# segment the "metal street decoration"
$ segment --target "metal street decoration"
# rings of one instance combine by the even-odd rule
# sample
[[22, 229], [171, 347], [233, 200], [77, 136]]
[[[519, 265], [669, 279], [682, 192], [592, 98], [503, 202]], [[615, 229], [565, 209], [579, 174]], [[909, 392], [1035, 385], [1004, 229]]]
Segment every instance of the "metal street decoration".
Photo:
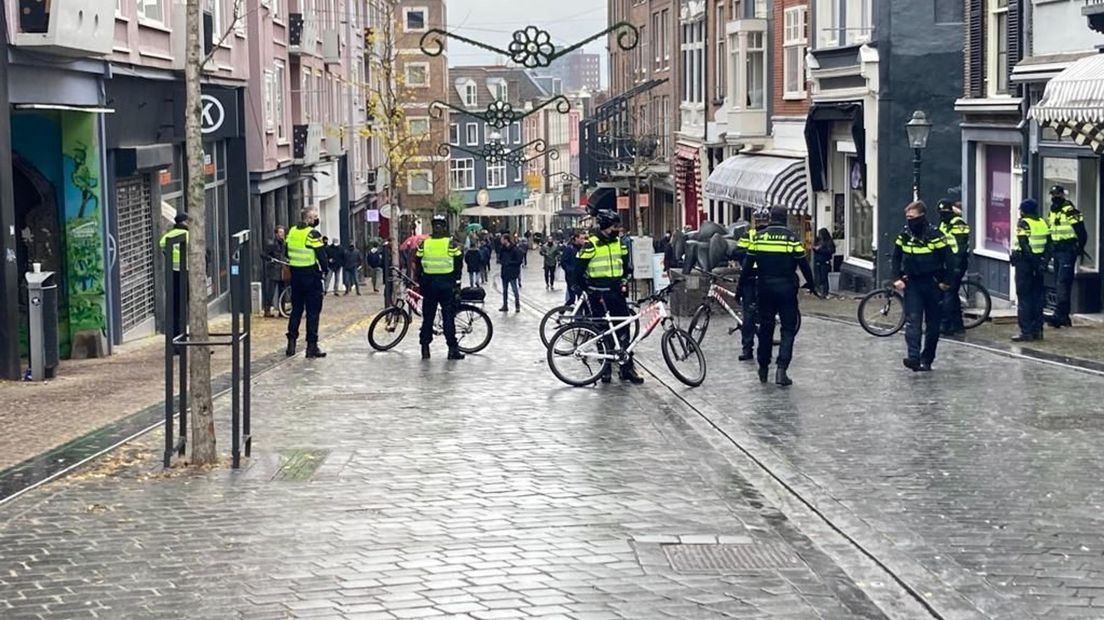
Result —
[[478, 158], [484, 159], [487, 163], [493, 165], [502, 163], [519, 166], [546, 156], [551, 160], [558, 160], [560, 153], [556, 150], [549, 150], [546, 141], [539, 138], [509, 150], [501, 140], [491, 140], [479, 148], [475, 149], [457, 145], [442, 144], [438, 145], [438, 154], [443, 157], [450, 157], [451, 151], [456, 150]]
[[483, 112], [473, 112], [450, 104], [444, 101], [436, 100], [431, 103], [429, 112], [431, 117], [436, 120], [443, 118], [445, 109], [472, 116], [497, 129], [502, 129], [531, 115], [542, 109], [554, 104], [557, 112], [561, 114], [567, 114], [572, 109], [569, 101], [564, 95], [559, 95], [540, 104], [527, 111], [516, 110], [508, 101], [496, 100], [491, 102]]
[[552, 43], [550, 33], [535, 26], [529, 26], [513, 32], [512, 39], [506, 49], [500, 48], [441, 29], [436, 28], [428, 30], [420, 39], [420, 48], [424, 54], [433, 57], [443, 55], [445, 48], [444, 42], [446, 38], [460, 41], [490, 52], [507, 56], [515, 63], [530, 69], [548, 67], [554, 61], [606, 35], [616, 33], [616, 44], [621, 50], [628, 51], [633, 49], [639, 44], [639, 30], [629, 22], [619, 22], [604, 30], [570, 46], [559, 49]]

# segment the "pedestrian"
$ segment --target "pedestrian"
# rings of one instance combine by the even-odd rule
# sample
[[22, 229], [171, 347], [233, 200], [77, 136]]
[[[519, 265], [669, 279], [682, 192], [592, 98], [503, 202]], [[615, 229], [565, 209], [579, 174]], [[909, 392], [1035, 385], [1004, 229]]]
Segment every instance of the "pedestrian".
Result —
[[950, 289], [944, 292], [942, 308], [942, 333], [949, 336], [963, 334], [965, 329], [962, 317], [962, 309], [959, 294], [961, 283], [968, 267], [970, 227], [960, 215], [961, 211], [956, 202], [944, 198], [938, 205], [940, 220], [939, 228], [949, 243], [954, 261], [954, 272], [949, 278]]
[[[759, 382], [766, 383], [772, 356], [776, 314], [781, 324], [781, 339], [776, 363], [775, 384], [785, 387], [793, 384], [787, 373], [792, 360], [794, 343], [799, 322], [798, 285], [795, 269], [800, 270], [805, 281], [804, 288], [815, 291], [812, 274], [801, 238], [786, 226], [788, 212], [785, 207], [777, 206], [769, 209], [769, 225], [753, 234], [743, 260], [743, 267], [738, 288], [742, 294], [749, 286], [756, 286], [757, 315], [759, 320], [757, 361]], [[747, 282], [743, 279], [749, 276], [755, 279]]]
[[383, 256], [378, 243], [375, 241], [371, 241], [365, 260], [370, 277], [374, 294], [379, 292], [378, 286], [383, 264]]
[[464, 260], [467, 270], [469, 278], [469, 285], [473, 287], [481, 285], [482, 282], [481, 277], [483, 269], [482, 262], [483, 261], [482, 254], [477, 242], [473, 242], [464, 254]]
[[326, 247], [326, 252], [328, 267], [327, 278], [324, 293], [330, 290], [329, 283], [333, 282], [332, 292], [335, 297], [339, 294], [339, 288], [342, 282], [342, 275], [344, 260], [344, 251], [340, 244], [338, 239], [335, 238], [330, 241], [330, 245]]
[[460, 352], [456, 336], [455, 321], [463, 263], [462, 247], [450, 237], [447, 220], [444, 215], [434, 215], [432, 222], [432, 236], [419, 242], [415, 255], [418, 265], [420, 289], [423, 295], [422, 304], [422, 321], [419, 340], [421, 347], [421, 356], [424, 361], [430, 359], [430, 347], [434, 334], [433, 329], [438, 308], [441, 312], [444, 336], [448, 347], [448, 360], [464, 359], [464, 354]]
[[306, 316], [306, 358], [322, 358], [327, 355], [318, 347], [318, 330], [325, 292], [322, 267], [328, 262], [327, 248], [324, 244], [324, 239], [316, 228], [319, 223], [317, 208], [309, 207], [302, 210], [300, 222], [288, 232], [286, 243], [289, 267], [291, 272], [292, 308], [288, 323], [286, 356], [295, 355], [299, 328], [304, 312]]
[[516, 247], [511, 236], [507, 234], [502, 237], [502, 247], [499, 257], [501, 282], [502, 286], [503, 302], [500, 312], [508, 312], [508, 294], [511, 289], [514, 295], [515, 307], [515, 312], [520, 312], [519, 281], [523, 259], [521, 249]]
[[394, 284], [395, 268], [392, 254], [393, 250], [393, 246], [390, 238], [384, 238], [380, 252], [381, 260], [381, 270], [383, 279], [384, 295], [384, 306], [389, 307], [393, 305]]
[[[263, 254], [265, 277], [262, 287], [262, 294], [263, 316], [268, 317], [274, 316], [273, 307], [278, 307], [280, 297], [286, 285], [285, 274], [284, 272], [287, 260], [286, 253], [286, 235], [284, 226], [277, 226], [274, 231], [274, 237], [266, 246]], [[278, 310], [275, 314], [279, 314]]]
[[942, 325], [942, 303], [943, 293], [950, 290], [950, 280], [954, 272], [954, 261], [950, 243], [939, 229], [931, 225], [926, 216], [926, 205], [920, 201], [914, 201], [905, 208], [906, 225], [896, 238], [892, 258], [892, 267], [895, 277], [894, 288], [903, 292], [906, 323], [905, 330], [907, 357], [903, 359], [904, 366], [914, 371], [930, 371], [935, 358]]
[[481, 262], [481, 280], [484, 282], [489, 282], [489, 275], [492, 259], [492, 241], [485, 238], [481, 242], [480, 250]]
[[1056, 276], [1057, 301], [1054, 313], [1049, 322], [1055, 328], [1073, 325], [1070, 317], [1071, 305], [1071, 293], [1077, 265], [1083, 255], [1088, 237], [1083, 215], [1067, 197], [1065, 188], [1059, 184], [1050, 189], [1051, 203], [1048, 224], [1051, 237]]
[[581, 280], [581, 276], [577, 272], [578, 266], [577, 255], [578, 251], [582, 249], [587, 240], [587, 235], [580, 231], [576, 231], [564, 246], [561, 258], [561, 266], [564, 272], [565, 281], [567, 284], [567, 290], [565, 294], [565, 304], [572, 305], [576, 302], [576, 293], [579, 288], [572, 284]]
[[[182, 257], [181, 246], [177, 244], [172, 246], [172, 295], [173, 301], [171, 310], [167, 313], [171, 316], [169, 323], [172, 335], [174, 339], [184, 334], [183, 316], [182, 308], [186, 305], [187, 283], [182, 276], [181, 265], [186, 256]], [[181, 237], [184, 244], [188, 242], [188, 228], [187, 223], [189, 218], [186, 213], [180, 212], [174, 216], [174, 226], [164, 233], [159, 241], [159, 247], [164, 251], [170, 239]], [[181, 347], [174, 347], [174, 354], [179, 354]]]
[[343, 255], [343, 271], [345, 294], [346, 296], [350, 293], [350, 289], [355, 288], [357, 297], [361, 295], [359, 287], [359, 278], [360, 268], [363, 262], [360, 252], [353, 243], [349, 243], [345, 249]]
[[551, 239], [542, 246], [540, 253], [543, 258], [544, 275], [546, 286], [546, 290], [554, 291], [555, 277], [560, 257], [563, 251], [561, 247], [557, 246]]
[[[758, 286], [756, 282], [757, 275], [754, 266], [749, 272], [742, 269], [740, 284], [737, 290], [743, 317], [743, 321], [740, 327], [741, 335], [741, 352], [738, 357], [738, 361], [747, 361], [755, 359], [754, 348], [759, 323], [757, 312]], [[770, 220], [770, 210], [764, 207], [754, 210], [752, 217], [752, 222], [742, 237], [737, 240], [737, 252], [743, 265], [743, 258], [749, 252], [757, 234], [768, 227]]]
[[[595, 317], [627, 317], [631, 315], [626, 298], [626, 279], [630, 273], [630, 253], [621, 240], [621, 217], [613, 210], [615, 195], [611, 190], [598, 189], [592, 196], [590, 204], [598, 208], [595, 217], [598, 229], [597, 233], [591, 236], [576, 256], [577, 266], [575, 273], [576, 296], [586, 290], [588, 298], [590, 316]], [[636, 369], [631, 352], [619, 366], [619, 379], [634, 384], [644, 383]], [[615, 333], [623, 352], [631, 341], [628, 325]], [[611, 364], [605, 364], [601, 378], [602, 383], [611, 383]], [[607, 342], [607, 354], [617, 349], [611, 337]]]
[[1015, 282], [1018, 299], [1017, 314], [1020, 333], [1010, 339], [1015, 342], [1029, 342], [1043, 339], [1043, 314], [1045, 294], [1044, 275], [1052, 249], [1051, 232], [1047, 223], [1039, 214], [1039, 206], [1034, 199], [1026, 199], [1020, 205], [1020, 217], [1017, 223], [1015, 248], [1012, 252], [1011, 261], [1015, 269]]
[[813, 248], [814, 262], [814, 277], [818, 294], [823, 297], [829, 294], [829, 276], [832, 266], [832, 261], [836, 251], [834, 241], [828, 229], [822, 227], [818, 232]]
[[[514, 238], [514, 250], [519, 253], [521, 259], [521, 263], [520, 267], [527, 267], [527, 258], [530, 247], [528, 239], [523, 237]], [[522, 288], [522, 279], [521, 281], [522, 270], [519, 268], [518, 274], [516, 279], [518, 288]]]

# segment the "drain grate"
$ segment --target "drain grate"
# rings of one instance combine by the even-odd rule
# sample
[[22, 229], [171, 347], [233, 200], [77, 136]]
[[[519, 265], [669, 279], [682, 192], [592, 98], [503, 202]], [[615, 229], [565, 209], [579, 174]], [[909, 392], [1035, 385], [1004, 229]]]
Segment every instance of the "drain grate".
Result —
[[282, 464], [272, 477], [273, 481], [309, 481], [329, 455], [330, 450], [309, 449], [285, 451], [283, 454], [285, 458]]
[[662, 549], [672, 569], [676, 571], [689, 573], [758, 570], [772, 570], [799, 569], [804, 567], [802, 560], [789, 548], [781, 545], [762, 543], [752, 544], [662, 544]]

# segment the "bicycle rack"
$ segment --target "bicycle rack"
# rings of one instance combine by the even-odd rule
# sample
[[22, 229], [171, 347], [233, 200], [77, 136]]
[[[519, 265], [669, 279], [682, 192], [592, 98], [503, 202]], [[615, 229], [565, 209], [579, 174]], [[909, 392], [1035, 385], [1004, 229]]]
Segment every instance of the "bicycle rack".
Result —
[[[188, 347], [204, 347], [227, 346], [231, 348], [231, 390], [232, 394], [231, 417], [232, 469], [239, 469], [243, 442], [245, 457], [251, 456], [251, 298], [247, 289], [252, 268], [250, 245], [250, 231], [246, 229], [232, 235], [234, 246], [231, 254], [229, 295], [231, 319], [230, 333], [209, 333], [210, 339], [202, 341], [190, 339], [188, 333], [188, 294], [187, 243], [182, 235], [168, 239], [164, 249], [166, 298], [165, 305], [165, 442], [163, 466], [170, 467], [173, 452], [182, 457], [186, 452], [187, 441], [188, 381], [187, 354]], [[178, 247], [182, 259], [179, 274], [183, 294], [177, 300], [173, 285], [172, 253]], [[169, 311], [175, 304], [180, 314], [183, 334], [173, 334], [171, 315]], [[173, 417], [179, 413], [179, 438], [174, 442]], [[174, 365], [178, 371], [177, 382], [179, 394], [174, 394]], [[173, 364], [178, 350], [180, 360], [179, 364]], [[178, 397], [178, 404], [173, 401]]]

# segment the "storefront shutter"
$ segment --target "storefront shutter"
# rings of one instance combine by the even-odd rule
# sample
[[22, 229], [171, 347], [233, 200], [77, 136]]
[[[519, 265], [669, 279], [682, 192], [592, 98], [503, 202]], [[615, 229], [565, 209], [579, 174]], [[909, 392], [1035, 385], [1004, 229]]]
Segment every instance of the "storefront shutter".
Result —
[[116, 181], [116, 207], [118, 215], [118, 233], [117, 237], [120, 284], [120, 303], [122, 318], [122, 330], [125, 334], [154, 315], [154, 237], [150, 183], [148, 177], [144, 176], [121, 178]]
[[985, 90], [984, 78], [985, 70], [984, 50], [985, 46], [984, 42], [985, 0], [968, 0], [967, 23], [967, 97], [983, 97]]
[[[1010, 0], [1008, 5], [1007, 28], [1009, 40], [1008, 43], [1008, 72], [1009, 84], [1012, 85], [1011, 78], [1011, 72], [1016, 65], [1022, 58], [1022, 52], [1023, 48], [1021, 39], [1023, 8], [1023, 0]], [[1017, 86], [1012, 86], [1009, 92], [1015, 92], [1011, 89], [1019, 90]]]

